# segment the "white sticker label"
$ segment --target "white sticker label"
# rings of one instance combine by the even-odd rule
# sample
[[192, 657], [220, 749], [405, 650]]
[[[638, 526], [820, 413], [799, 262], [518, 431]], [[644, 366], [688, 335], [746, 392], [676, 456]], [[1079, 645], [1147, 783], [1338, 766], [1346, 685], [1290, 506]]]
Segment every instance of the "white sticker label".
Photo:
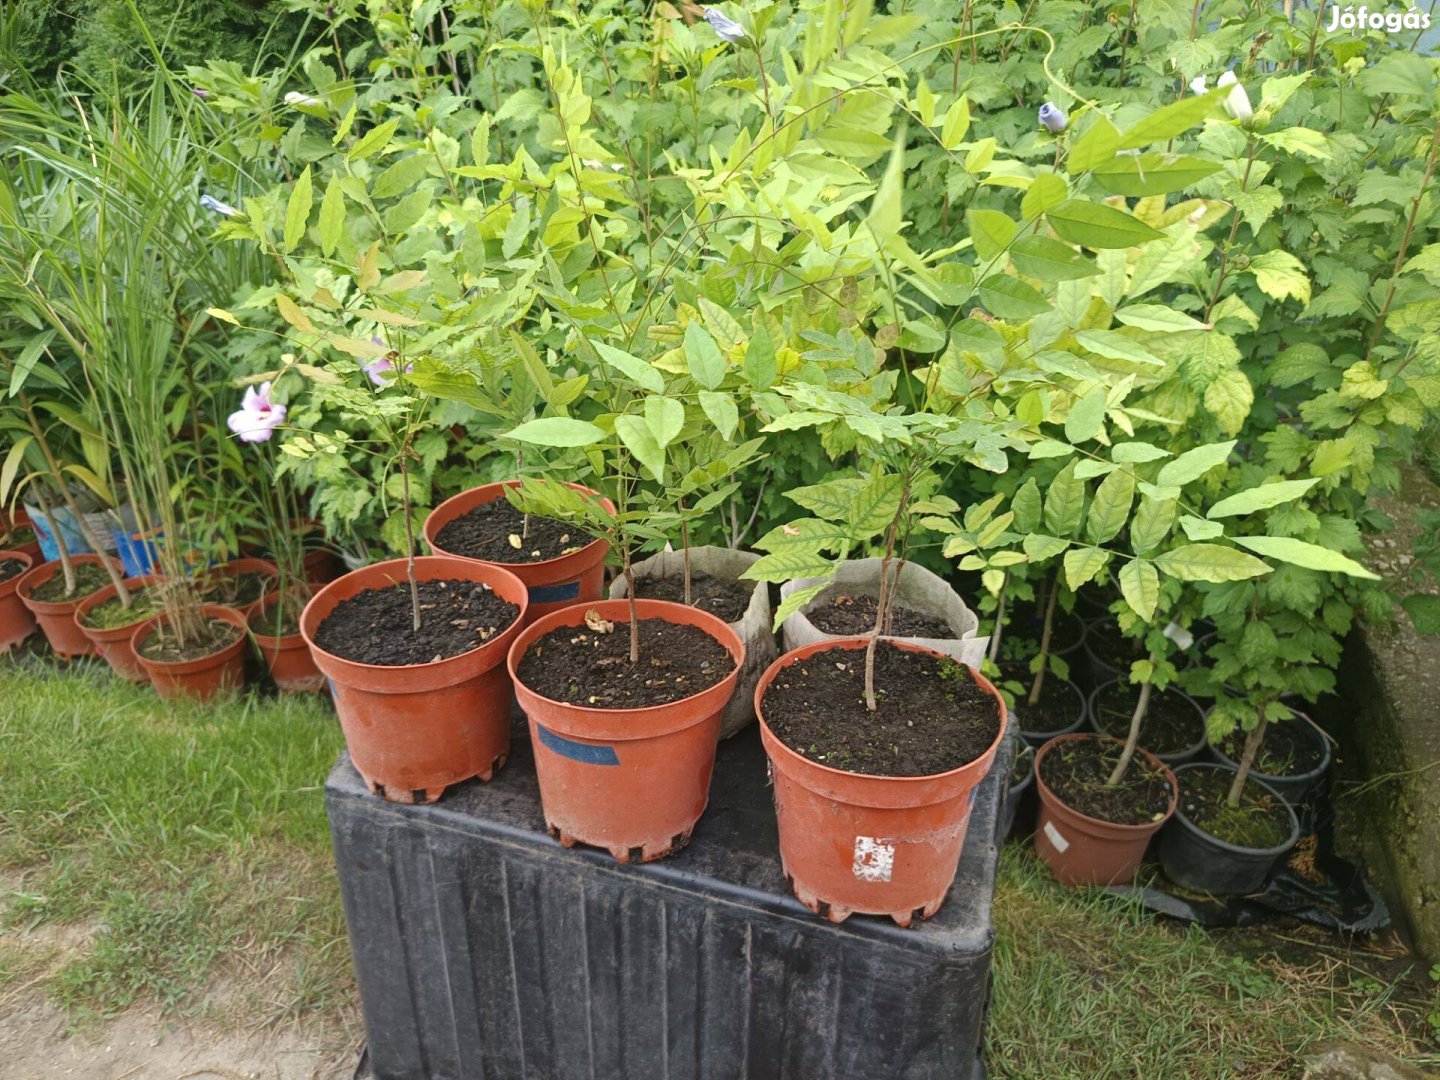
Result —
[[1191, 632], [1172, 621], [1162, 631], [1163, 635], [1171, 640], [1181, 650], [1189, 649], [1195, 640]]
[[1047, 838], [1058, 852], [1062, 854], [1067, 851], [1070, 844], [1051, 822], [1047, 821], [1044, 826], [1043, 830]]
[[889, 882], [892, 876], [895, 852], [894, 845], [886, 840], [863, 836], [856, 836], [854, 848], [853, 873], [856, 878], [862, 881], [881, 882]]

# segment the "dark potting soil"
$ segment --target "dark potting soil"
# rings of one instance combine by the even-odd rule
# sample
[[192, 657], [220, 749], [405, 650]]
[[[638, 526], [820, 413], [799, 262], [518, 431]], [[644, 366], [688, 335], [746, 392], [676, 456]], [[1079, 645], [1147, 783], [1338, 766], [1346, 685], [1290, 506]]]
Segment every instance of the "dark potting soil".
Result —
[[367, 590], [340, 602], [316, 629], [314, 643], [327, 652], [347, 660], [379, 667], [431, 663], [472, 651], [510, 626], [519, 615], [519, 606], [503, 599], [483, 584], [454, 580], [421, 581], [418, 586], [422, 623], [419, 633], [413, 630], [412, 598], [408, 583], [402, 582], [390, 587]]
[[0, 583], [18, 576], [28, 568], [26, 563], [19, 559], [0, 559]]
[[1191, 822], [1214, 837], [1239, 846], [1261, 849], [1273, 848], [1284, 842], [1290, 834], [1290, 818], [1281, 799], [1262, 792], [1249, 783], [1242, 791], [1239, 807], [1230, 807], [1225, 802], [1234, 773], [1220, 769], [1188, 769], [1178, 774], [1180, 789], [1178, 808]]
[[[1141, 726], [1140, 746], [1156, 754], [1173, 754], [1189, 750], [1203, 740], [1205, 731], [1204, 718], [1191, 702], [1173, 691], [1152, 692]], [[1140, 687], [1128, 684], [1110, 684], [1095, 697], [1096, 723], [1102, 733], [1123, 739], [1128, 734], [1130, 721], [1138, 701]]]
[[32, 590], [30, 594], [32, 599], [50, 603], [55, 603], [80, 600], [110, 583], [110, 577], [104, 568], [93, 563], [81, 563], [74, 567], [77, 585], [73, 593], [67, 595], [65, 589], [65, 579], [63, 570], [58, 568], [50, 579]]
[[[869, 634], [875, 626], [878, 603], [875, 595], [840, 593], [823, 598], [805, 613], [816, 628], [827, 634], [842, 636], [861, 636]], [[891, 636], [942, 639], [955, 637], [950, 627], [943, 622], [896, 604], [892, 606]]]
[[[1290, 719], [1268, 725], [1262, 743], [1252, 767], [1252, 771], [1269, 776], [1296, 776], [1305, 774], [1318, 767], [1324, 759], [1324, 748], [1314, 728], [1298, 715]], [[1219, 744], [1220, 748], [1233, 761], [1239, 761], [1243, 753], [1245, 734], [1237, 730]]]
[[[693, 571], [691, 577], [691, 597], [693, 606], [712, 614], [729, 624], [744, 617], [757, 583], [749, 581], [733, 581], [717, 578], [700, 571]], [[669, 577], [649, 577], [637, 579], [637, 597], [684, 603], [684, 576]]]
[[1018, 716], [1021, 728], [1026, 732], [1039, 733], [1060, 731], [1077, 723], [1081, 717], [1081, 699], [1070, 683], [1057, 677], [1053, 671], [1047, 673], [1035, 704], [1031, 705], [1027, 699], [1034, 680], [1027, 663], [1011, 662], [1000, 665], [1002, 680], [1014, 698], [1014, 710]]
[[202, 582], [200, 592], [205, 602], [235, 607], [242, 607], [257, 601], [276, 585], [276, 579], [273, 575], [259, 572], [244, 572], [237, 574], [218, 572]]
[[818, 653], [781, 669], [765, 693], [763, 707], [765, 721], [786, 746], [816, 762], [845, 771], [886, 776], [927, 776], [954, 770], [979, 758], [993, 743], [1000, 727], [996, 701], [975, 683], [968, 668], [952, 660], [901, 649], [882, 641], [876, 649], [874, 680], [878, 708], [872, 713], [867, 709], [864, 693], [864, 650], [832, 650]]
[[570, 523], [531, 514], [526, 529], [525, 516], [502, 496], [468, 511], [444, 525], [435, 537], [440, 548], [457, 555], [497, 563], [523, 563], [550, 560], [581, 549], [593, 541]]
[[20, 549], [36, 541], [37, 535], [32, 527], [26, 526], [18, 526], [7, 532], [0, 530], [0, 549]]
[[1152, 768], [1148, 762], [1137, 754], [1119, 782], [1112, 787], [1105, 785], [1123, 749], [1117, 744], [1085, 739], [1068, 741], [1054, 746], [1041, 763], [1041, 775], [1046, 786], [1069, 807], [1087, 816], [1116, 824], [1137, 825], [1159, 820], [1169, 807], [1170, 785], [1163, 772]]
[[735, 667], [734, 659], [720, 643], [697, 627], [673, 624], [657, 618], [641, 619], [638, 624], [639, 661], [631, 665], [629, 623], [604, 621], [596, 617], [597, 630], [588, 626], [556, 628], [533, 643], [518, 666], [518, 679], [532, 691], [550, 700], [600, 709], [633, 709], [668, 704], [698, 694], [725, 679]]
[[129, 608], [124, 607], [118, 597], [112, 597], [93, 607], [86, 613], [83, 621], [91, 628], [109, 630], [132, 626], [150, 617], [160, 608], [159, 598], [149, 588], [131, 589], [131, 604]]
[[244, 633], [240, 628], [228, 622], [212, 619], [205, 622], [204, 633], [197, 639], [188, 641], [182, 646], [173, 633], [166, 627], [161, 627], [149, 634], [141, 644], [138, 651], [143, 657], [157, 662], [176, 663], [200, 659], [220, 651], [232, 643]]

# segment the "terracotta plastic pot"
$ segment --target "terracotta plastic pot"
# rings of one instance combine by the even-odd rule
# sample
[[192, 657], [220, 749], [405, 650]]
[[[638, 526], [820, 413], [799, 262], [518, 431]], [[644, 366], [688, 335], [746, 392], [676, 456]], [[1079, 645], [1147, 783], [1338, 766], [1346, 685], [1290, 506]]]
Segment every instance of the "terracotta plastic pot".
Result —
[[[81, 632], [92, 642], [96, 650], [118, 676], [131, 682], [144, 683], [149, 681], [149, 675], [134, 651], [132, 641], [138, 625], [153, 618], [153, 614], [140, 617], [130, 624], [115, 628], [99, 628], [86, 625], [85, 618], [92, 609], [117, 595], [119, 590], [111, 583], [80, 601], [74, 612], [74, 619]], [[156, 574], [124, 579], [126, 589], [135, 590], [152, 585], [161, 580]]]
[[[208, 588], [207, 581], [246, 574], [260, 574], [278, 580], [279, 572], [278, 567], [269, 560], [251, 557], [241, 557], [203, 572], [199, 578], [202, 589]], [[222, 605], [228, 606], [239, 612], [247, 620], [257, 612], [274, 586], [270, 586], [255, 600], [244, 604]]]
[[38, 535], [26, 543], [15, 544], [16, 537], [10, 534], [10, 530], [25, 528], [35, 531], [28, 513], [22, 507], [7, 515], [0, 511], [0, 518], [7, 522], [6, 529], [0, 529], [0, 544], [4, 544], [7, 550], [18, 551], [29, 556], [34, 565], [43, 561]]
[[36, 619], [17, 594], [17, 588], [21, 580], [33, 565], [35, 558], [25, 550], [0, 550], [0, 562], [11, 560], [21, 561], [25, 568], [18, 574], [0, 582], [0, 654], [8, 652], [15, 646], [24, 641], [36, 628]]
[[244, 684], [244, 652], [249, 631], [245, 618], [237, 609], [215, 604], [201, 604], [201, 615], [207, 619], [223, 621], [239, 628], [241, 632], [234, 641], [215, 652], [197, 659], [174, 662], [157, 661], [146, 657], [142, 651], [145, 641], [169, 619], [163, 614], [152, 618], [134, 630], [131, 643], [140, 664], [149, 676], [159, 696], [166, 699], [185, 697], [208, 701], [223, 693], [240, 689]]
[[[575, 552], [544, 561], [488, 564], [503, 567], [521, 580], [529, 590], [529, 607], [526, 617], [527, 625], [551, 613], [575, 604], [599, 600], [603, 592], [604, 561], [610, 547], [604, 540], [595, 540]], [[504, 488], [518, 486], [518, 480], [487, 484], [458, 494], [434, 509], [425, 520], [423, 534], [436, 554], [468, 559], [469, 557], [448, 551], [437, 544], [436, 538], [445, 525], [477, 507], [503, 497]], [[598, 493], [574, 483], [567, 485], [581, 493], [598, 497]], [[608, 499], [600, 499], [603, 505], [613, 513], [613, 503]]]
[[638, 617], [698, 627], [724, 647], [735, 661], [735, 669], [723, 680], [700, 693], [669, 704], [635, 709], [598, 709], [552, 701], [527, 688], [516, 674], [522, 659], [535, 642], [556, 628], [582, 625], [590, 609], [616, 624], [615, 633], [628, 632], [629, 601], [611, 600], [576, 605], [544, 616], [526, 628], [511, 647], [508, 662], [519, 702], [528, 719], [547, 828], [566, 847], [582, 842], [607, 849], [621, 863], [656, 860], [685, 845], [707, 803], [720, 723], [744, 662], [744, 644], [732, 628], [715, 616], [690, 606], [643, 598], [636, 601]]
[[453, 657], [425, 664], [385, 666], [354, 662], [325, 651], [315, 644], [316, 630], [341, 602], [361, 593], [407, 582], [405, 559], [390, 560], [356, 570], [319, 589], [301, 616], [301, 632], [319, 669], [328, 679], [352, 761], [374, 793], [394, 802], [434, 803], [448, 786], [477, 776], [488, 781], [509, 756], [512, 694], [504, 658], [526, 615], [526, 588], [515, 575], [493, 565], [446, 556], [416, 557], [415, 576], [418, 581], [457, 580], [490, 586], [499, 597], [520, 607], [516, 621], [479, 647]]
[[[264, 627], [266, 617], [280, 600], [280, 593], [274, 593], [265, 597], [256, 613], [249, 620], [252, 635], [277, 687], [284, 692], [321, 692], [326, 686], [326, 677], [316, 665], [308, 643], [299, 631], [289, 635], [277, 636], [263, 633], [256, 627]], [[302, 591], [307, 601], [320, 587], [308, 585], [295, 587], [296, 592]]]
[[1046, 757], [1061, 745], [1078, 740], [1097, 740], [1122, 746], [1122, 741], [1099, 735], [1082, 733], [1055, 737], [1037, 752], [1035, 767], [1036, 785], [1040, 800], [1035, 839], [1036, 851], [1058, 881], [1067, 885], [1110, 885], [1132, 880], [1139, 868], [1150, 840], [1172, 815], [1176, 807], [1177, 787], [1174, 774], [1153, 755], [1137, 749], [1136, 758], [1142, 758], [1164, 774], [1172, 792], [1165, 814], [1160, 820], [1139, 825], [1118, 824], [1087, 816], [1067, 806], [1045, 783], [1043, 770]]
[[[16, 586], [16, 592], [24, 605], [35, 617], [54, 652], [63, 659], [96, 654], [96, 647], [77, 625], [73, 613], [84, 596], [53, 602], [32, 599], [31, 592], [62, 572], [61, 560], [53, 560], [34, 567], [23, 576]], [[96, 554], [83, 554], [70, 557], [73, 565], [104, 565], [107, 560]]]
[[[856, 912], [888, 916], [901, 926], [934, 914], [943, 902], [957, 871], [975, 790], [989, 772], [1008, 724], [1004, 700], [988, 680], [971, 668], [977, 684], [995, 699], [999, 717], [996, 737], [985, 752], [971, 763], [943, 773], [916, 777], [890, 777], [841, 771], [810, 760], [787, 747], [773, 732], [763, 712], [765, 692], [782, 669], [820, 652], [865, 650], [868, 638], [854, 637], [812, 643], [784, 654], [767, 670], [756, 689], [756, 709], [773, 779], [782, 866], [798, 899], [811, 910], [837, 923]], [[890, 639], [894, 647], [939, 657], [943, 655], [904, 640]]]

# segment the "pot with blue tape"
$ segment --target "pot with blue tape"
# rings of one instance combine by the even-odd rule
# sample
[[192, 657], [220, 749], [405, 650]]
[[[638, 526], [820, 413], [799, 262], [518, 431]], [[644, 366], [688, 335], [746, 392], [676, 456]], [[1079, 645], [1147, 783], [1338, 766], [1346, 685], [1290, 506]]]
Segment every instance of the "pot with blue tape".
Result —
[[[635, 615], [643, 624], [656, 620], [676, 626], [697, 628], [730, 655], [729, 672], [698, 692], [665, 703], [641, 707], [599, 708], [544, 696], [523, 681], [527, 655], [534, 649], [533, 665], [550, 643], [601, 631], [627, 641], [632, 601], [621, 599], [574, 605], [540, 618], [522, 631], [510, 650], [508, 662], [519, 704], [528, 718], [544, 815], [549, 832], [566, 848], [581, 843], [604, 848], [622, 863], [657, 860], [686, 844], [707, 803], [720, 724], [745, 659], [745, 645], [728, 623], [700, 609], [666, 601], [635, 599]], [[660, 661], [659, 671], [669, 659], [654, 648], [638, 662]], [[576, 672], [576, 681], [583, 683], [586, 672]], [[586, 700], [583, 684], [576, 695]]]
[[[507, 481], [483, 485], [463, 492], [445, 501], [428, 515], [423, 528], [425, 538], [434, 553], [503, 567], [521, 580], [529, 591], [529, 606], [525, 617], [527, 625], [546, 615], [571, 605], [600, 599], [603, 591], [604, 563], [610, 547], [603, 539], [576, 543], [575, 548], [551, 558], [517, 561], [480, 557], [440, 538], [446, 526], [487, 504], [503, 498], [506, 487], [517, 487], [520, 481]], [[598, 498], [600, 494], [573, 482], [569, 487], [580, 493]], [[601, 502], [613, 514], [615, 505], [602, 497]]]

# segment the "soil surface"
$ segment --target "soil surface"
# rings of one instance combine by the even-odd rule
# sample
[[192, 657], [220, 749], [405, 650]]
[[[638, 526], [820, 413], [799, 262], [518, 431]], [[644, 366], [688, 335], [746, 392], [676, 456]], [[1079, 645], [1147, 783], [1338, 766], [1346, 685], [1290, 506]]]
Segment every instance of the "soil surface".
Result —
[[[842, 636], [866, 636], [875, 628], [878, 600], [873, 595], [840, 593], [823, 598], [805, 613], [816, 628], [827, 634]], [[955, 637], [954, 631], [944, 622], [896, 604], [892, 606], [892, 618], [889, 636], [946, 639]]]
[[244, 572], [236, 574], [221, 571], [202, 579], [199, 590], [205, 602], [235, 607], [242, 607], [257, 601], [276, 585], [276, 578], [270, 574], [259, 572]]
[[726, 678], [736, 666], [733, 658], [721, 644], [697, 627], [677, 625], [655, 617], [638, 621], [639, 663], [629, 662], [629, 624], [595, 618], [596, 627], [560, 627], [535, 641], [518, 665], [518, 677], [531, 691], [551, 700], [601, 709], [643, 708], [672, 703], [702, 692]]
[[240, 628], [224, 620], [212, 619], [205, 623], [205, 632], [199, 640], [187, 642], [182, 646], [168, 628], [163, 627], [145, 637], [138, 651], [145, 658], [157, 662], [176, 663], [199, 659], [220, 651], [240, 637], [243, 632]]
[[[1323, 737], [1306, 721], [1297, 716], [1290, 719], [1272, 723], [1267, 726], [1264, 739], [1251, 770], [1263, 775], [1285, 777], [1305, 774], [1319, 766], [1324, 759]], [[1238, 762], [1243, 752], [1245, 734], [1237, 730], [1219, 744], [1219, 748], [1234, 761]]]
[[[733, 581], [717, 578], [700, 571], [693, 571], [691, 578], [692, 606], [714, 615], [728, 623], [736, 622], [744, 616], [757, 583], [749, 581]], [[636, 597], [684, 603], [684, 577], [647, 577], [637, 579]]]
[[449, 522], [440, 529], [435, 539], [440, 548], [457, 555], [497, 563], [523, 563], [549, 560], [582, 549], [593, 540], [570, 523], [535, 515], [530, 516], [527, 530], [524, 515], [502, 497], [481, 505]]
[[1033, 705], [1029, 704], [1028, 697], [1034, 678], [1026, 663], [1011, 662], [1000, 665], [1002, 679], [1014, 697], [1014, 709], [1023, 731], [1036, 734], [1063, 730], [1075, 724], [1081, 719], [1083, 708], [1081, 695], [1069, 681], [1061, 679], [1052, 672], [1047, 672], [1038, 701]]
[[439, 580], [418, 583], [422, 625], [418, 633], [413, 630], [412, 597], [407, 582], [384, 588], [367, 590], [341, 602], [316, 628], [315, 643], [327, 652], [354, 662], [379, 666], [400, 666], [435, 662], [472, 651], [510, 626], [519, 615], [519, 607], [495, 594], [488, 586], [467, 581]]
[[118, 597], [113, 597], [95, 606], [86, 613], [83, 621], [89, 627], [106, 630], [132, 626], [148, 618], [161, 608], [159, 598], [150, 588], [131, 589], [131, 604], [129, 608], [124, 607]]
[[875, 652], [876, 711], [868, 712], [864, 694], [864, 650], [834, 650], [821, 652], [782, 669], [765, 693], [763, 704], [765, 721], [785, 745], [811, 760], [845, 771], [886, 776], [928, 776], [953, 770], [979, 758], [994, 741], [1000, 725], [996, 701], [976, 684], [967, 668], [954, 661], [901, 649], [882, 641]]
[[27, 564], [19, 559], [0, 559], [0, 582], [4, 582], [21, 574], [27, 569]]
[[0, 549], [12, 549], [22, 548], [36, 541], [37, 535], [32, 527], [26, 526], [18, 526], [7, 533], [0, 529]]
[[[1153, 753], [1170, 755], [1190, 750], [1205, 738], [1205, 718], [1191, 701], [1171, 690], [1152, 693], [1141, 725], [1140, 746]], [[1136, 685], [1114, 683], [1099, 691], [1094, 700], [1096, 725], [1102, 733], [1118, 738], [1126, 738], [1141, 689]]]
[[1164, 773], [1151, 767], [1148, 761], [1137, 755], [1118, 784], [1110, 788], [1106, 783], [1122, 752], [1122, 746], [1091, 739], [1066, 741], [1049, 752], [1041, 764], [1042, 776], [1047, 787], [1069, 807], [1086, 816], [1117, 824], [1138, 825], [1160, 820], [1169, 806], [1170, 784]]
[[1241, 794], [1240, 805], [1233, 808], [1226, 805], [1226, 797], [1234, 775], [1226, 769], [1186, 769], [1177, 776], [1180, 786], [1178, 809], [1192, 822], [1207, 833], [1231, 844], [1260, 849], [1274, 848], [1284, 842], [1290, 835], [1290, 817], [1282, 801], [1248, 784]]
[[80, 600], [112, 582], [104, 567], [91, 563], [82, 563], [74, 567], [77, 585], [73, 593], [67, 596], [65, 590], [65, 578], [62, 570], [58, 568], [50, 580], [31, 590], [31, 598], [39, 601], [54, 603]]

